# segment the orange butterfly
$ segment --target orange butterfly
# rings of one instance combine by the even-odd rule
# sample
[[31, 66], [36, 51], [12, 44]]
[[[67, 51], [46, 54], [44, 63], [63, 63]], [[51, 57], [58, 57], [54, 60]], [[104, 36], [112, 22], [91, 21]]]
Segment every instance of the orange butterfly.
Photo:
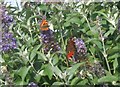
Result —
[[45, 31], [49, 30], [49, 26], [47, 20], [46, 21], [46, 16], [44, 16], [40, 25], [40, 30]]
[[54, 32], [49, 28], [48, 23], [46, 19], [46, 16], [43, 16], [42, 21], [40, 25], [40, 30], [41, 30], [40, 34], [43, 45], [45, 55], [46, 54], [50, 51], [52, 53], [60, 50], [60, 47], [58, 43], [56, 43], [54, 36]]

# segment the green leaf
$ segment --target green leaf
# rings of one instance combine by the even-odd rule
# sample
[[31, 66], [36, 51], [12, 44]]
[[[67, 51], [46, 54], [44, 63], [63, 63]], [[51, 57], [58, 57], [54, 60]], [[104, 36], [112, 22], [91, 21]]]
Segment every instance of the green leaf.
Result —
[[5, 62], [0, 53], [0, 63], [1, 63]]
[[30, 58], [31, 62], [36, 55], [37, 53], [37, 51], [40, 47], [42, 45], [37, 45], [35, 46], [34, 46], [33, 50], [31, 51]]
[[93, 13], [93, 14], [97, 13], [102, 15], [106, 18], [108, 18], [106, 14], [100, 11], [96, 11], [94, 12]]
[[36, 74], [36, 76], [34, 77], [37, 82], [39, 82], [42, 76], [40, 74]]
[[65, 22], [64, 25], [66, 27], [70, 26], [70, 22]]
[[28, 20], [28, 18], [32, 16], [33, 12], [30, 8], [29, 8], [25, 10], [26, 12], [26, 20]]
[[84, 64], [84, 62], [82, 63], [78, 63], [67, 69], [66, 71], [68, 74], [69, 75], [74, 74], [77, 69], [82, 65]]
[[33, 49], [31, 52], [30, 57], [30, 61], [32, 61], [34, 57], [35, 57], [37, 53], [36, 49]]
[[107, 58], [111, 60], [119, 57], [119, 53], [116, 53], [112, 55]]
[[28, 28], [30, 25], [31, 27], [31, 21], [35, 18], [40, 18], [40, 16], [38, 15], [34, 15], [36, 16], [31, 16], [27, 21]]
[[104, 35], [104, 37], [108, 37], [111, 33], [110, 29], [109, 31], [107, 31]]
[[55, 56], [53, 59], [53, 65], [57, 64], [59, 60], [58, 57], [59, 56]]
[[45, 11], [47, 11], [48, 7], [45, 5], [42, 4], [39, 6], [40, 10]]
[[49, 64], [45, 67], [44, 72], [49, 78], [51, 80], [53, 75], [52, 66]]
[[62, 76], [62, 71], [56, 66], [51, 68], [53, 69], [53, 70], [55, 74], [61, 78], [61, 79], [65, 77]]
[[95, 47], [91, 46], [90, 47], [90, 51], [94, 54], [95, 54]]
[[78, 17], [74, 17], [70, 19], [69, 22], [79, 24], [81, 24], [81, 22], [79, 18]]
[[36, 51], [40, 49], [41, 45], [42, 44], [38, 45], [35, 45], [34, 48]]
[[27, 75], [29, 70], [30, 70], [31, 66], [28, 67], [24, 66], [25, 67], [21, 67], [18, 71], [18, 75], [20, 75], [22, 79], [23, 83], [26, 76]]
[[47, 61], [47, 58], [46, 57], [43, 53], [37, 52], [38, 56], [38, 59], [40, 59], [44, 61]]
[[62, 82], [54, 82], [51, 87], [56, 87], [58, 85], [64, 85], [64, 83]]
[[118, 66], [118, 62], [116, 57], [113, 63], [114, 72], [114, 74], [116, 69]]
[[25, 24], [21, 24], [21, 27], [25, 29], [29, 29], [28, 28]]
[[87, 35], [92, 36], [93, 36], [93, 32], [89, 30], [89, 31], [86, 32]]
[[67, 22], [72, 18], [69, 16], [64, 20]]
[[76, 85], [77, 83], [80, 79], [78, 77], [75, 77], [73, 80], [72, 78], [71, 85]]
[[108, 54], [118, 53], [119, 51], [119, 47], [118, 46], [114, 46], [113, 48], [107, 51], [107, 55]]
[[102, 49], [102, 43], [100, 41], [96, 40], [97, 41], [93, 41], [97, 46], [99, 49]]
[[98, 80], [99, 83], [106, 82], [111, 82], [119, 80], [118, 79], [118, 77], [111, 75], [107, 75], [109, 76], [105, 76], [99, 79]]
[[65, 27], [70, 26], [70, 23], [75, 23], [79, 25], [82, 24], [82, 23], [78, 17], [74, 17], [70, 18], [72, 17], [67, 17], [65, 21], [66, 21], [64, 24], [64, 26], [67, 26]]
[[15, 81], [15, 85], [27, 85], [27, 82], [23, 81], [20, 80], [22, 79], [16, 79]]
[[81, 81], [76, 85], [85, 85], [89, 82], [87, 81], [89, 80], [85, 79]]

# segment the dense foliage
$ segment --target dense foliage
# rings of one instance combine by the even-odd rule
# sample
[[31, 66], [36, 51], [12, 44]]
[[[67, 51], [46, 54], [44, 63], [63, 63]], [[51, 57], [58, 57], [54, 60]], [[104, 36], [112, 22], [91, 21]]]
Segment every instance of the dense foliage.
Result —
[[[120, 17], [120, 7], [119, 2], [114, 2], [109, 3], [109, 2], [88, 3], [88, 2], [84, 3], [78, 2], [80, 3], [31, 3], [27, 2], [22, 4], [22, 10], [16, 7], [13, 7], [6, 5], [0, 9], [4, 9], [5, 13], [3, 11], [2, 22], [2, 42], [0, 42], [4, 48], [2, 48], [0, 56], [0, 86], [7, 85], [37, 85], [67, 85], [95, 85], [102, 84], [107, 85], [105, 84], [112, 85], [120, 85], [120, 54], [119, 56], [120, 50], [120, 22], [118, 25], [118, 21]], [[85, 43], [87, 50], [87, 57], [91, 64], [97, 64], [91, 67], [86, 68], [85, 62], [76, 62], [69, 60], [67, 60], [66, 55], [66, 48], [68, 39], [72, 36], [74, 36], [77, 38], [81, 38]], [[40, 23], [44, 14], [46, 14], [46, 18], [50, 23], [50, 27], [53, 31], [54, 36], [55, 40], [59, 43], [60, 49], [59, 51], [53, 52], [44, 53], [43, 45], [40, 34], [41, 34], [40, 27]], [[87, 72], [87, 69], [94, 70], [95, 75]], [[100, 63], [94, 63], [94, 61], [98, 61]], [[6, 30], [7, 27], [7, 32]]]

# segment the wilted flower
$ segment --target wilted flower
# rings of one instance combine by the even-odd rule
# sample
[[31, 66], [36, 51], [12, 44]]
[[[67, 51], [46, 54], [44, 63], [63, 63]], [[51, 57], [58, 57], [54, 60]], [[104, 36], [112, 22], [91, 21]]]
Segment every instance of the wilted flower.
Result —
[[[104, 67], [100, 64], [101, 63], [95, 60], [93, 64], [87, 65], [86, 66], [87, 71], [91, 74], [92, 74], [93, 78], [94, 77], [98, 76], [96, 77], [100, 78], [106, 75], [106, 73]], [[108, 84], [103, 82], [104, 83], [102, 83], [97, 84], [101, 87], [109, 87]]]
[[101, 77], [105, 76], [106, 75], [105, 70], [102, 66], [98, 61], [95, 61], [92, 65], [88, 66], [87, 67], [88, 71], [100, 78]]

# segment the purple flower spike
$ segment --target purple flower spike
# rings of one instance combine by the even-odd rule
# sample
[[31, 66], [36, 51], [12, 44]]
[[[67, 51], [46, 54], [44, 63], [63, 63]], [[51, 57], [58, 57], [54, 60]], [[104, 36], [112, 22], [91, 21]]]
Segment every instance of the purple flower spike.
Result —
[[1, 19], [2, 25], [2, 38], [0, 42], [2, 52], [4, 52], [14, 49], [16, 49], [17, 45], [16, 44], [16, 40], [13, 36], [13, 34], [9, 32], [9, 27], [13, 21], [13, 17], [12, 17], [9, 15], [8, 15], [6, 11], [8, 11], [4, 8], [6, 7], [1, 6], [0, 10], [2, 14], [1, 17], [2, 15], [2, 21]]
[[87, 51], [87, 49], [84, 42], [81, 38], [77, 38], [74, 40], [77, 53], [77, 57], [78, 55], [81, 59], [82, 58], [86, 57]]
[[11, 49], [15, 49], [16, 47], [16, 40], [17, 39], [13, 38], [13, 34], [9, 32], [7, 33], [8, 32], [4, 32], [2, 38], [2, 49], [3, 51], [7, 51]]
[[52, 53], [60, 50], [60, 45], [59, 47], [58, 43], [55, 42], [53, 32], [53, 31], [49, 29], [46, 31], [41, 31], [40, 37], [41, 35], [42, 42], [44, 46], [44, 53], [47, 54], [48, 52], [48, 50], [49, 52], [51, 48], [52, 49], [51, 52]]

